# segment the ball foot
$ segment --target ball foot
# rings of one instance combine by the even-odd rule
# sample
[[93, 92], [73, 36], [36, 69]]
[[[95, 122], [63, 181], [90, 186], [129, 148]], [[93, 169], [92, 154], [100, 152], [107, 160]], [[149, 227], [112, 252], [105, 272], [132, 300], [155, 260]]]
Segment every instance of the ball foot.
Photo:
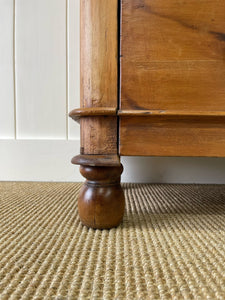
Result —
[[80, 171], [83, 176], [87, 179], [82, 188], [79, 195], [78, 202], [78, 209], [80, 218], [82, 223], [88, 227], [99, 229], [109, 229], [118, 226], [121, 222], [123, 218], [125, 206], [125, 200], [123, 191], [120, 184], [120, 177], [123, 170], [122, 164], [121, 166], [115, 167], [106, 167], [80, 166]]

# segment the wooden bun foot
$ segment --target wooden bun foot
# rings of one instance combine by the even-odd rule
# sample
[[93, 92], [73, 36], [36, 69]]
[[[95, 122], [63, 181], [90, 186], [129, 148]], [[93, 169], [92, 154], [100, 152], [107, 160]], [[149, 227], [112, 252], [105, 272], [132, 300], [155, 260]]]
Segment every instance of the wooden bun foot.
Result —
[[125, 200], [123, 191], [120, 184], [120, 177], [123, 170], [122, 165], [115, 167], [103, 167], [85, 166], [81, 165], [80, 170], [81, 174], [87, 179], [82, 188], [79, 195], [78, 204], [78, 209], [80, 218], [83, 224], [89, 227], [99, 229], [107, 229], [115, 227], [119, 225], [123, 218], [125, 206]]

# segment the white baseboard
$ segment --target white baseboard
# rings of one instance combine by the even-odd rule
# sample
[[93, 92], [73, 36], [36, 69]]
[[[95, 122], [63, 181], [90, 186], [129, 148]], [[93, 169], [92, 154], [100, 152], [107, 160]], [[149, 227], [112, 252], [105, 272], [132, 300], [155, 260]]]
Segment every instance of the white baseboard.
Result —
[[[70, 163], [71, 158], [79, 153], [80, 142], [77, 140], [0, 140], [0, 181], [70, 181], [75, 182], [85, 180], [79, 173], [79, 166], [75, 166]], [[225, 158], [178, 158], [174, 157], [170, 158], [166, 157], [122, 157], [122, 162], [124, 166], [124, 171], [122, 177], [122, 182], [147, 182], [170, 183], [206, 183], [225, 184]]]
[[68, 141], [64, 140], [0, 140], [0, 180], [3, 181], [83, 181], [83, 179], [79, 172], [79, 166], [75, 166], [71, 164], [71, 158], [79, 153], [80, 149], [79, 150], [80, 145], [79, 140], [72, 140]]

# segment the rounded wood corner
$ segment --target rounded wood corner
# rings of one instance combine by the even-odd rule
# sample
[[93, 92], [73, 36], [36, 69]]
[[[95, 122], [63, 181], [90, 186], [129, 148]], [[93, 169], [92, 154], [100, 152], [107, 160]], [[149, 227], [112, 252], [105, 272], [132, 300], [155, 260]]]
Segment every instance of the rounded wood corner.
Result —
[[70, 117], [74, 120], [79, 123], [81, 117], [86, 117], [105, 116], [116, 116], [117, 114], [117, 108], [111, 107], [88, 107], [86, 108], [80, 108], [72, 110], [69, 114], [69, 118]]
[[110, 167], [118, 167], [121, 165], [120, 161], [120, 157], [117, 155], [78, 155], [74, 157], [73, 157], [71, 161], [72, 164], [87, 166], [91, 166]]

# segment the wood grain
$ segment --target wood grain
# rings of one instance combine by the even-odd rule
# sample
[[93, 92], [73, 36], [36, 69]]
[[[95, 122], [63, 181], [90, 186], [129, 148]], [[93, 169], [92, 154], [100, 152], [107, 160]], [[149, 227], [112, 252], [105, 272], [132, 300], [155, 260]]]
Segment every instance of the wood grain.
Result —
[[[118, 15], [118, 0], [85, 0], [81, 2], [81, 108], [112, 108], [116, 111], [118, 104]], [[117, 116], [111, 117], [103, 117], [96, 113], [96, 116], [92, 115], [86, 116], [80, 120], [81, 130], [81, 154], [107, 154], [105, 155], [117, 154]]]
[[117, 155], [78, 155], [74, 157], [73, 157], [71, 161], [74, 165], [75, 164], [86, 166], [101, 166], [114, 167], [118, 167], [121, 165], [119, 156]]
[[139, 116], [148, 117], [162, 116], [160, 117], [169, 116], [179, 118], [188, 117], [190, 118], [196, 116], [200, 118], [206, 117], [225, 117], [225, 111], [195, 111], [189, 110], [191, 111], [171, 110], [119, 110], [118, 112], [118, 116], [122, 117], [126, 116], [141, 117]]
[[117, 154], [118, 151], [117, 146], [117, 117], [101, 116], [93, 116], [91, 117], [85, 117], [80, 119], [81, 133], [80, 142], [81, 146], [80, 153], [85, 154], [108, 155]]
[[198, 1], [194, 0], [187, 1], [175, 0], [168, 1], [158, 0], [122, 0], [121, 47], [121, 109], [126, 110], [132, 109], [141, 110], [196, 110], [200, 111], [217, 110], [225, 111], [225, 17], [225, 2], [221, 0], [217, 1], [209, 0]]
[[102, 229], [106, 229], [118, 226], [122, 220], [124, 212], [125, 202], [123, 191], [120, 185], [120, 176], [123, 170], [118, 154], [117, 132], [118, 120], [117, 114], [118, 102], [118, 0], [81, 0], [81, 108], [73, 110], [70, 114], [70, 117], [79, 122], [81, 127], [80, 154], [72, 159], [72, 164], [80, 164], [80, 172], [87, 179], [81, 190], [78, 201], [79, 216], [83, 224], [89, 227]]
[[81, 3], [81, 107], [97, 107], [101, 106], [110, 107], [117, 107], [117, 101], [118, 97], [117, 92], [117, 86], [118, 44], [118, 0], [83, 0]]
[[83, 176], [87, 179], [85, 183], [80, 192], [78, 200], [78, 209], [80, 218], [83, 224], [89, 227], [101, 229], [108, 229], [119, 225], [123, 218], [125, 206], [125, 199], [123, 191], [120, 184], [120, 177], [124, 167], [120, 164], [119, 166], [115, 167], [104, 167], [82, 166], [80, 167], [80, 171]]
[[225, 157], [225, 121], [224, 117], [215, 117], [199, 118], [198, 116], [190, 118], [185, 117], [175, 118], [168, 116], [153, 116], [151, 117], [122, 117], [120, 123], [120, 143], [119, 148], [120, 155], [154, 156], [192, 156]]
[[78, 122], [79, 122], [80, 118], [84, 117], [97, 116], [116, 116], [117, 114], [117, 110], [116, 108], [104, 107], [89, 107], [87, 108], [81, 108], [72, 110], [69, 115], [72, 119]]
[[132, 59], [157, 61], [202, 60], [220, 60], [224, 55], [224, 44], [220, 43], [225, 40], [225, 20], [224, 16], [225, 12], [225, 2], [222, 0], [212, 1], [214, 0], [203, 0], [199, 1], [193, 0], [186, 1], [180, 0], [122, 0], [122, 51], [123, 59], [129, 55]]

